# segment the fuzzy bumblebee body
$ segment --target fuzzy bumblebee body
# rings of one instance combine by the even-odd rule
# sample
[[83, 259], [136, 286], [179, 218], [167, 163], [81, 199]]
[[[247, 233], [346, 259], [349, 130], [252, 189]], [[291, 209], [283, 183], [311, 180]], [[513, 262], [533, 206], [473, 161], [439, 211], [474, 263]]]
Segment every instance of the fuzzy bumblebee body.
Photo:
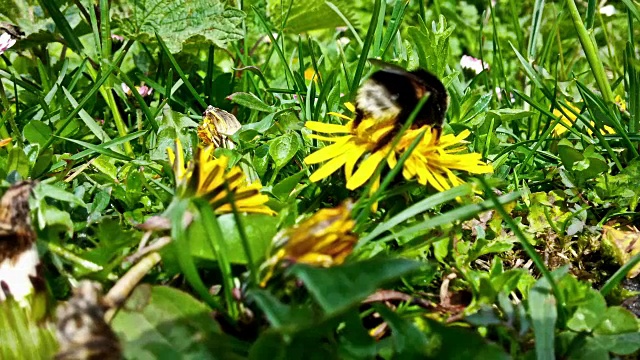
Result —
[[[405, 123], [424, 96], [429, 97], [416, 116], [412, 125], [416, 127], [427, 125], [439, 130], [443, 124], [448, 104], [448, 97], [445, 86], [436, 76], [424, 70], [420, 69], [409, 72], [399, 67], [376, 60], [370, 61], [383, 68], [375, 72], [362, 84], [357, 93], [356, 100], [356, 117], [353, 124], [355, 128], [365, 119], [374, 119], [380, 122], [393, 122], [396, 127], [396, 131]], [[392, 139], [395, 134], [395, 131], [382, 141], [382, 146]]]

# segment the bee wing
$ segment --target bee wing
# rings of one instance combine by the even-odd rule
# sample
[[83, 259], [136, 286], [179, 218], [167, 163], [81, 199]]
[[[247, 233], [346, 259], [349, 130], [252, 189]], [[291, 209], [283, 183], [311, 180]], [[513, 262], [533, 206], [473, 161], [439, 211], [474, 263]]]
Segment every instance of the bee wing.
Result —
[[214, 108], [213, 111], [215, 115], [220, 120], [220, 125], [219, 132], [224, 135], [229, 136], [235, 134], [241, 127], [241, 125], [237, 119], [234, 115], [223, 110], [218, 108]]

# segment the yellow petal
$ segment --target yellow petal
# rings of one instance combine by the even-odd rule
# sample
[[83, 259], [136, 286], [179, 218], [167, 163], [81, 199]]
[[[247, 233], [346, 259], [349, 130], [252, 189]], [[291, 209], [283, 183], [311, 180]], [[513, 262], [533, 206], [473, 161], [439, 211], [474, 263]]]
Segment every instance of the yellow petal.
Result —
[[325, 122], [312, 121], [308, 121], [305, 123], [305, 127], [313, 131], [324, 133], [349, 133], [351, 129], [344, 125], [324, 123]]
[[341, 141], [328, 146], [324, 147], [317, 151], [307, 156], [303, 161], [307, 164], [315, 164], [332, 159], [344, 153], [354, 146], [354, 144], [348, 143], [349, 138]]
[[325, 178], [332, 174], [345, 164], [347, 158], [346, 154], [343, 154], [331, 160], [314, 172], [308, 179], [312, 182], [316, 182]]
[[366, 148], [362, 147], [356, 147], [351, 151], [345, 164], [345, 175], [347, 182], [351, 178], [355, 165], [361, 157], [367, 150]]
[[372, 176], [378, 165], [382, 161], [384, 157], [383, 151], [377, 151], [376, 153], [372, 154], [366, 159], [362, 163], [356, 172], [347, 182], [346, 186], [348, 190], [353, 190], [361, 186]]

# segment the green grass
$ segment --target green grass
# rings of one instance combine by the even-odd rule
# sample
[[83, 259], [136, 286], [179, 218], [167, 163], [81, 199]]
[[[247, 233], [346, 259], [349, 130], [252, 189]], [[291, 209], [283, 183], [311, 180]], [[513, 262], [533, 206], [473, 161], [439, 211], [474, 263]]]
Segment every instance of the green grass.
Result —
[[[29, 7], [0, 1], [0, 21], [19, 26], [24, 34], [0, 56], [0, 139], [12, 138], [0, 151], [0, 177], [3, 190], [22, 178], [39, 180], [30, 206], [50, 295], [62, 303], [79, 280], [87, 278], [125, 293], [107, 295], [107, 300], [133, 293], [127, 302], [108, 312], [112, 327], [122, 342], [125, 358], [159, 357], [165, 348], [187, 357], [272, 359], [308, 356], [348, 359], [399, 358], [636, 358], [640, 348], [640, 322], [628, 308], [639, 302], [634, 292], [640, 249], [638, 203], [640, 196], [640, 83], [637, 40], [640, 36], [640, 4], [635, 0], [609, 1], [616, 11], [612, 16], [601, 13], [601, 2], [433, 1], [311, 1], [221, 2], [217, 0], [124, 2], [40, 1]], [[423, 68], [441, 77], [450, 99], [443, 134], [472, 133], [461, 146], [493, 165], [493, 174], [477, 175], [453, 171], [467, 183], [442, 191], [405, 178], [401, 167], [418, 148], [417, 139], [392, 171], [383, 160], [365, 186], [348, 191], [343, 169], [316, 183], [308, 178], [320, 165], [307, 165], [303, 159], [329, 143], [312, 138], [305, 122], [343, 123], [330, 112], [353, 116], [345, 104], [353, 101], [360, 84], [375, 70], [368, 58], [382, 59], [408, 69]], [[201, 142], [196, 131], [209, 104], [233, 114], [243, 126], [231, 139], [236, 147], [216, 149], [215, 156], [226, 156], [251, 182], [259, 181], [275, 216], [242, 213], [238, 193], [226, 196], [231, 208], [225, 215], [176, 181], [167, 153], [179, 139], [189, 161]], [[341, 239], [355, 238], [345, 263], [322, 267], [294, 263], [298, 255], [279, 262], [277, 238], [295, 245], [294, 231], [320, 210], [336, 207], [351, 199], [353, 220]], [[16, 327], [0, 345], [0, 353], [12, 354], [17, 343], [44, 357], [52, 354], [51, 323], [23, 335]], [[462, 54], [484, 60], [489, 68], [478, 75], [460, 66]], [[160, 254], [161, 262], [145, 260], [142, 250]], [[0, 309], [21, 318], [14, 302]], [[412, 116], [392, 143], [396, 146], [413, 120]], [[154, 90], [148, 97], [134, 89], [144, 84]], [[19, 328], [37, 327], [26, 315]]]

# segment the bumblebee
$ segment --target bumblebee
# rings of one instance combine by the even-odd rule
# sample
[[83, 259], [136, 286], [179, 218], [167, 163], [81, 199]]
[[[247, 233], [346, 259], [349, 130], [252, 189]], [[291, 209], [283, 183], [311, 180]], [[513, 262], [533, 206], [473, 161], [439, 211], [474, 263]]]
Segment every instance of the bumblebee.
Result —
[[373, 59], [369, 59], [371, 63], [382, 68], [374, 73], [360, 86], [356, 96], [356, 115], [353, 125], [355, 129], [364, 119], [374, 119], [380, 122], [394, 121], [395, 130], [385, 136], [380, 142], [380, 147], [386, 145], [408, 119], [420, 101], [425, 96], [430, 96], [422, 107], [415, 118], [412, 126], [416, 128], [426, 125], [430, 125], [437, 131], [439, 136], [448, 106], [448, 96], [444, 85], [437, 76], [423, 69], [419, 69], [412, 71], [407, 71], [397, 66]]

